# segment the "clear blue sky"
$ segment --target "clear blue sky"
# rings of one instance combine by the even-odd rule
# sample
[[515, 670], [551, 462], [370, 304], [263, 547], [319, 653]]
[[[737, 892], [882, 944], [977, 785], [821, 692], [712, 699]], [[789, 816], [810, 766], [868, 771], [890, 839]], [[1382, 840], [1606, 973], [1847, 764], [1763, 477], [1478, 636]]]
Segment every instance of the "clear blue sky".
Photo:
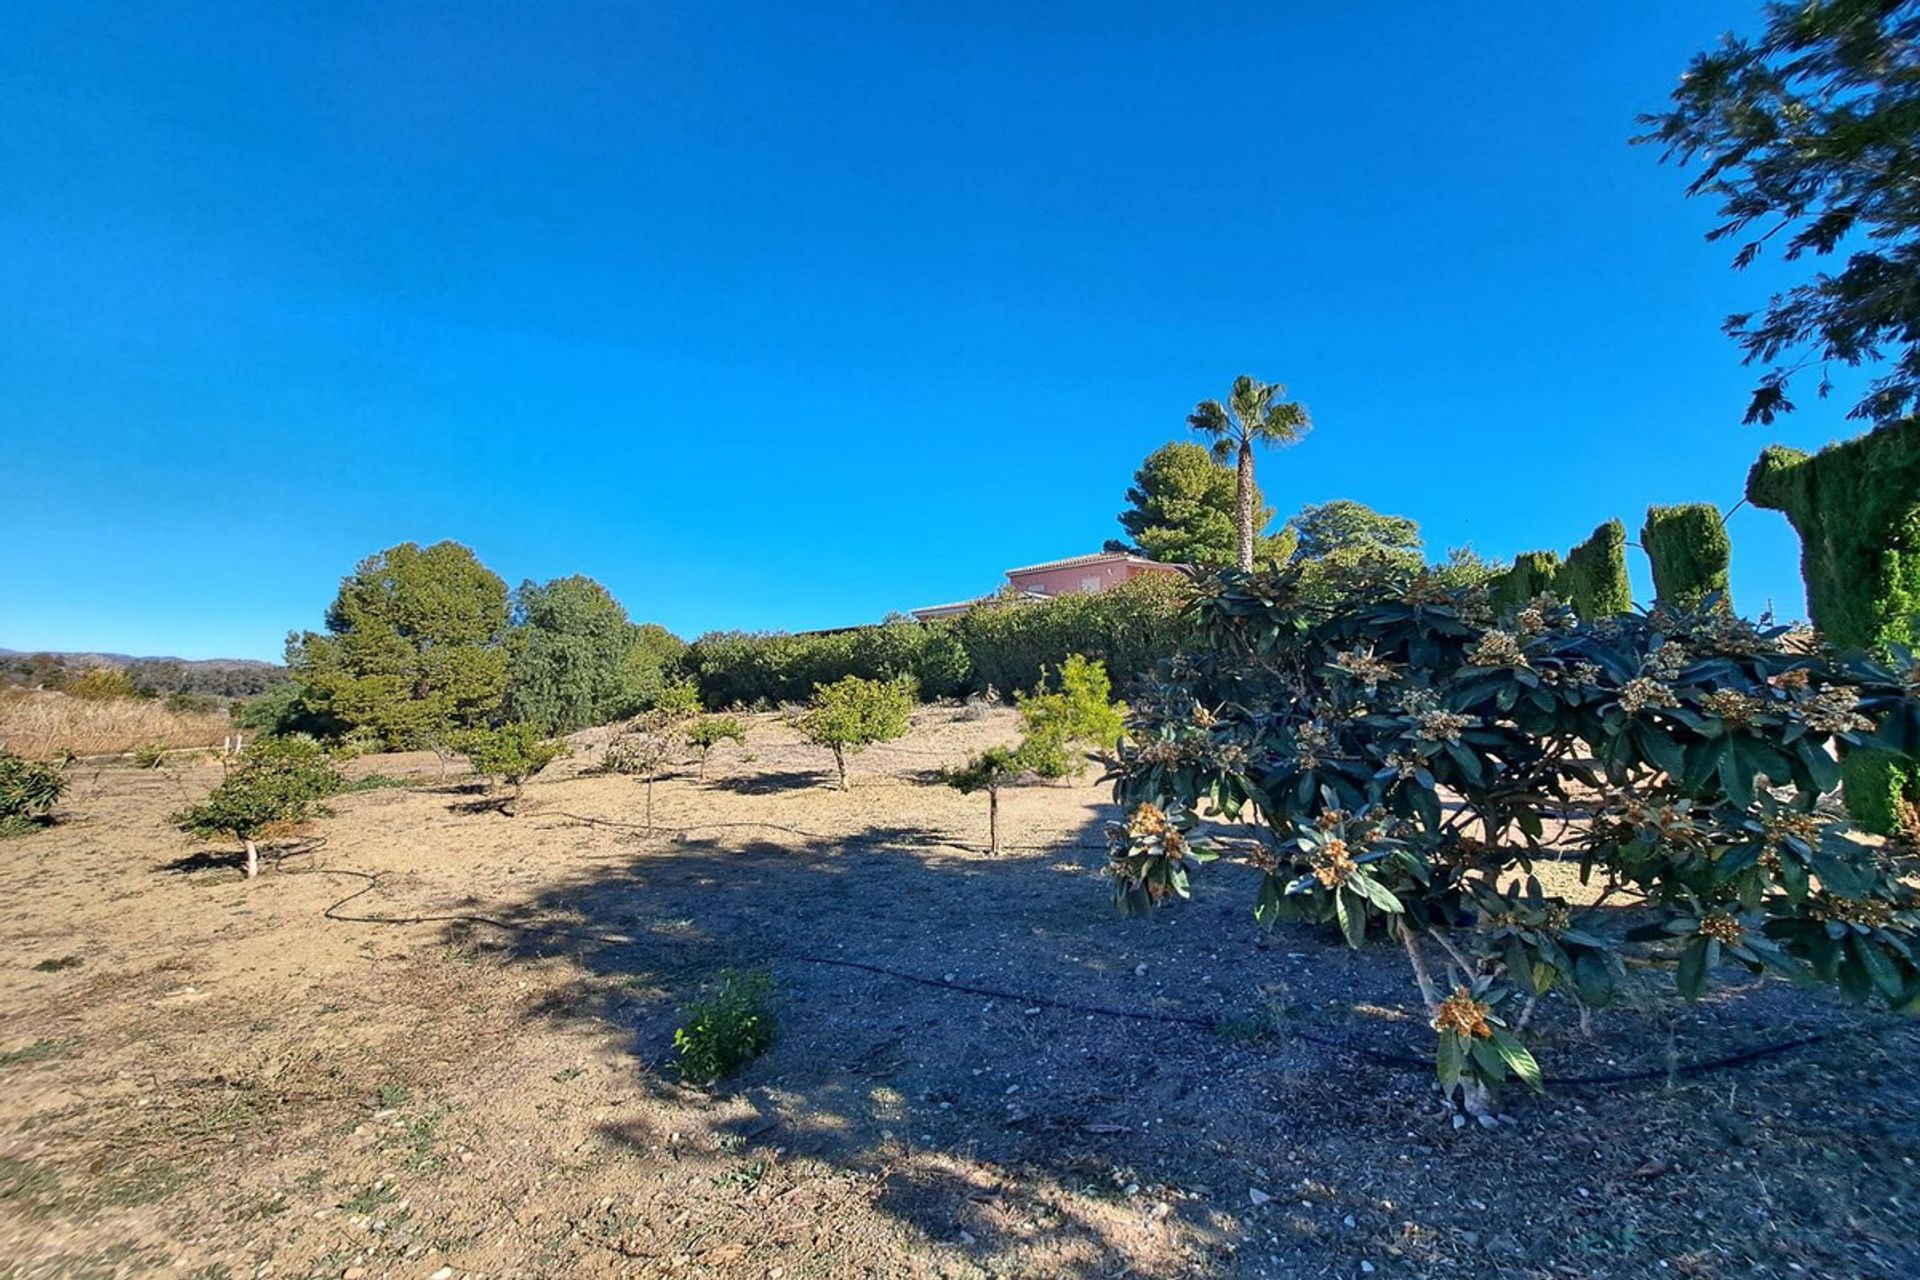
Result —
[[[401, 540], [461, 539], [511, 583], [582, 572], [607, 583], [636, 617], [676, 629], [822, 627], [991, 590], [1006, 567], [1099, 549], [1141, 456], [1184, 431], [1184, 413], [1242, 372], [1289, 383], [1318, 423], [1300, 447], [1260, 458], [1261, 483], [1279, 509], [1345, 496], [1418, 519], [1433, 551], [1467, 541], [1486, 554], [1569, 545], [1615, 514], [1636, 530], [1648, 502], [1737, 501], [1747, 464], [1774, 439], [1810, 448], [1851, 431], [1837, 402], [1810, 405], [1773, 430], [1739, 425], [1751, 376], [1718, 326], [1783, 276], [1732, 272], [1681, 172], [1626, 144], [1636, 112], [1659, 107], [1690, 55], [1728, 29], [1755, 30], [1758, 2], [1588, 5], [953, 4], [77, 3], [14, 5], [0, 56], [0, 427], [10, 481], [0, 502], [0, 646], [277, 657], [287, 629], [311, 627], [356, 559]], [[1796, 541], [1780, 516], [1746, 509], [1732, 519], [1737, 603], [1801, 613]]]

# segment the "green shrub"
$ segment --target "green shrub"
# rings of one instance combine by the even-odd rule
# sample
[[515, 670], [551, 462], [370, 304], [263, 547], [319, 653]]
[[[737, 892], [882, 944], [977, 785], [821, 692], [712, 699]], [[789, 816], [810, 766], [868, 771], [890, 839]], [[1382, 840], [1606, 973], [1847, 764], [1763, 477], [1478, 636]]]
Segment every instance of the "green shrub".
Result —
[[746, 728], [740, 720], [730, 715], [708, 715], [694, 719], [685, 731], [686, 742], [697, 751], [698, 759], [698, 778], [703, 781], [706, 764], [711, 751], [722, 742], [731, 741], [738, 745], [744, 745], [746, 740]]
[[[1541, 1082], [1525, 1040], [1525, 999], [1553, 993], [1594, 1008], [1612, 1001], [1633, 971], [1668, 964], [1680, 995], [1697, 998], [1724, 964], [1837, 984], [1850, 998], [1920, 1011], [1920, 896], [1886, 848], [1850, 837], [1815, 808], [1839, 775], [1833, 752], [1897, 743], [1908, 765], [1920, 749], [1920, 659], [1895, 647], [1887, 660], [1794, 648], [1719, 606], [1583, 622], [1564, 606], [1538, 607], [1509, 625], [1486, 625], [1471, 602], [1415, 581], [1398, 593], [1321, 615], [1299, 611], [1297, 586], [1279, 575], [1232, 575], [1196, 609], [1196, 629], [1209, 639], [1134, 716], [1115, 792], [1129, 819], [1110, 829], [1116, 898], [1131, 910], [1187, 895], [1190, 872], [1211, 855], [1212, 830], [1258, 824], [1256, 918], [1334, 926], [1351, 946], [1382, 930], [1402, 945], [1435, 1029], [1439, 1077], [1474, 1112], [1506, 1077]], [[1637, 896], [1645, 923], [1621, 931], [1610, 916], [1548, 893], [1529, 870], [1549, 826], [1570, 820], [1584, 870]], [[1425, 959], [1434, 940], [1454, 976], [1442, 984]]]
[[1716, 596], [1730, 609], [1728, 597], [1731, 546], [1719, 510], [1711, 504], [1697, 503], [1672, 506], [1649, 506], [1640, 541], [1648, 557], [1659, 603], [1684, 613], [1697, 609], [1708, 596]]
[[13, 834], [26, 830], [36, 821], [48, 815], [64, 794], [67, 784], [66, 776], [53, 764], [28, 760], [0, 749], [0, 835]]
[[1124, 685], [1151, 675], [1160, 661], [1175, 654], [1187, 630], [1181, 611], [1187, 594], [1183, 578], [1153, 573], [1099, 593], [1075, 593], [1040, 601], [1022, 601], [1015, 597], [977, 607], [952, 621], [971, 662], [973, 689], [993, 688], [1005, 693], [1036, 688], [1047, 669], [1057, 669], [1076, 653], [1101, 662], [1112, 677]]
[[631, 714], [656, 688], [661, 675], [652, 644], [644, 643], [623, 607], [600, 583], [577, 574], [543, 584], [524, 582], [514, 594], [504, 711], [511, 720], [533, 724], [545, 733], [566, 733]]
[[569, 754], [571, 749], [565, 741], [549, 738], [536, 726], [522, 721], [464, 731], [453, 736], [450, 743], [457, 752], [467, 758], [474, 770], [492, 787], [496, 779], [508, 789], [499, 806], [501, 814], [513, 816], [527, 781], [557, 759]]
[[1489, 585], [1489, 603], [1497, 616], [1505, 616], [1525, 607], [1543, 594], [1554, 593], [1562, 568], [1558, 553], [1553, 551], [1527, 551], [1516, 555], [1512, 567], [1505, 573], [1493, 579]]
[[688, 1083], [710, 1086], [766, 1052], [774, 1042], [775, 1026], [771, 1010], [772, 983], [765, 971], [722, 971], [712, 992], [685, 1007], [683, 1024], [674, 1031], [677, 1073]]
[[1625, 556], [1626, 531], [1623, 523], [1616, 518], [1597, 527], [1587, 540], [1571, 550], [1557, 573], [1553, 589], [1556, 596], [1570, 605], [1581, 618], [1598, 619], [1632, 613], [1633, 606]]
[[1015, 698], [1026, 739], [1023, 749], [1028, 765], [1045, 776], [1060, 777], [1083, 770], [1084, 762], [1072, 759], [1073, 747], [1090, 748], [1107, 752], [1116, 751], [1125, 731], [1126, 704], [1112, 701], [1110, 681], [1103, 663], [1072, 653], [1060, 667], [1058, 689], [1049, 689], [1045, 676], [1033, 692]]
[[[1827, 642], [1884, 655], [1920, 640], [1915, 618], [1920, 618], [1920, 423], [1906, 420], [1811, 455], [1778, 446], [1765, 451], [1750, 472], [1745, 493], [1756, 506], [1785, 513], [1802, 541], [1801, 565], [1810, 617]], [[1883, 751], [1855, 750], [1843, 761], [1845, 799], [1850, 813], [1864, 828], [1886, 836], [1898, 831], [1902, 808], [1920, 801], [1920, 773]]]
[[900, 738], [907, 732], [914, 703], [914, 689], [909, 680], [878, 681], [849, 676], [829, 684], [817, 686], [806, 710], [794, 718], [793, 724], [808, 741], [833, 752], [839, 789], [847, 789], [846, 756], [874, 743]]
[[169, 748], [163, 743], [147, 743], [136, 746], [130, 754], [135, 767], [142, 769], [157, 769], [165, 763]]
[[770, 706], [806, 700], [815, 686], [853, 675], [880, 682], [911, 678], [926, 698], [953, 696], [965, 690], [970, 668], [965, 649], [949, 622], [922, 623], [895, 617], [880, 625], [828, 633], [790, 634], [709, 633], [689, 646], [685, 661], [706, 706], [716, 708]]
[[245, 845], [248, 879], [258, 875], [258, 841], [325, 812], [319, 802], [343, 790], [344, 780], [326, 751], [310, 737], [261, 738], [243, 751], [222, 781], [203, 802], [168, 815], [171, 823], [188, 834], [204, 838], [231, 835]]

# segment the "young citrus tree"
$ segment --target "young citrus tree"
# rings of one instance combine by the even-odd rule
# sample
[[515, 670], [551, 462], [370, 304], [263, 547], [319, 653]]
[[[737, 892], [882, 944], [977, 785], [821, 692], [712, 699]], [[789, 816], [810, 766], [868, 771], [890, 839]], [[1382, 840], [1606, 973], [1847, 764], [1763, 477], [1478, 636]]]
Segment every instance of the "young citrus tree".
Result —
[[509, 817], [514, 816], [526, 783], [556, 759], [570, 754], [571, 749], [565, 741], [546, 737], [533, 723], [518, 722], [470, 730], [452, 736], [452, 745], [465, 757], [490, 789], [499, 781], [508, 791], [499, 804], [500, 813]]
[[697, 752], [698, 764], [697, 780], [704, 781], [704, 770], [712, 750], [721, 743], [729, 741], [744, 747], [746, 739], [746, 728], [738, 718], [730, 715], [709, 715], [696, 718], [685, 728], [686, 743]]
[[1000, 790], [1030, 776], [1059, 777], [1064, 771], [1064, 757], [1056, 751], [1036, 748], [1031, 739], [1016, 747], [994, 746], [972, 756], [964, 765], [942, 771], [942, 781], [964, 794], [985, 790], [989, 800], [989, 854], [995, 855], [999, 852], [998, 821]]
[[[1494, 619], [1478, 602], [1421, 577], [1325, 607], [1310, 602], [1296, 574], [1222, 574], [1191, 607], [1198, 643], [1136, 707], [1115, 790], [1130, 817], [1110, 830], [1117, 900], [1138, 911], [1187, 895], [1191, 871], [1223, 848], [1195, 819], [1214, 822], [1263, 874], [1254, 916], [1335, 926], [1351, 946], [1380, 931], [1402, 946], [1436, 1034], [1438, 1076], [1464, 1113], [1487, 1117], [1495, 1088], [1509, 1078], [1541, 1083], [1526, 1037], [1540, 997], [1558, 991], [1583, 1011], [1611, 1003], [1635, 975], [1669, 969], [1681, 997], [1700, 997], [1724, 965], [1837, 984], [1850, 997], [1920, 1011], [1920, 900], [1882, 847], [1856, 840], [1815, 806], [1839, 781], [1839, 755], [1872, 747], [1911, 758], [1920, 744], [1920, 662], [1903, 649], [1886, 660], [1794, 649], [1720, 606], [1583, 621], [1549, 596]], [[1641, 904], [1630, 912], [1547, 893], [1532, 870], [1543, 858], [1577, 858], [1584, 876]]]
[[809, 742], [833, 752], [839, 790], [847, 789], [846, 756], [874, 743], [896, 739], [907, 733], [914, 701], [914, 689], [910, 680], [878, 681], [849, 676], [830, 684], [816, 685], [810, 705], [794, 719], [794, 725]]
[[230, 835], [244, 845], [247, 879], [258, 877], [258, 842], [326, 812], [320, 802], [341, 790], [345, 782], [325, 750], [310, 737], [296, 736], [259, 738], [241, 753], [221, 783], [202, 802], [171, 814], [168, 821], [185, 833], [206, 839]]
[[688, 738], [681, 728], [685, 717], [671, 710], [656, 709], [641, 714], [628, 722], [603, 754], [602, 769], [608, 772], [643, 777], [645, 784], [645, 826], [650, 833], [653, 826], [653, 786], [656, 778], [678, 759]]

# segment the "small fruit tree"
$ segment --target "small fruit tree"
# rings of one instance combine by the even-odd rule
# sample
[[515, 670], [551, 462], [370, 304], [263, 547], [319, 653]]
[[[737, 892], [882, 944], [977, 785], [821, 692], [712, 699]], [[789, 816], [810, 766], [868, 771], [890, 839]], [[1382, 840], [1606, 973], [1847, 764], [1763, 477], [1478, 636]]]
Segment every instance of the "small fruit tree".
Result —
[[989, 800], [989, 854], [999, 853], [998, 828], [999, 796], [1001, 789], [1029, 775], [1060, 776], [1063, 771], [1056, 768], [1063, 759], [1036, 752], [1030, 739], [1017, 747], [1001, 745], [988, 748], [970, 757], [964, 765], [943, 770], [941, 780], [963, 794], [986, 790]]
[[341, 790], [345, 782], [325, 750], [313, 739], [300, 735], [260, 738], [245, 749], [229, 769], [224, 780], [202, 802], [171, 814], [168, 821], [187, 834], [203, 838], [231, 836], [243, 843], [246, 857], [246, 875], [249, 880], [258, 876], [258, 843], [326, 812], [320, 802]]
[[686, 727], [685, 734], [686, 743], [696, 751], [698, 762], [698, 779], [704, 782], [704, 771], [710, 754], [720, 743], [730, 741], [743, 746], [746, 741], [746, 728], [738, 718], [730, 715], [704, 715], [696, 718]]
[[834, 756], [838, 789], [847, 789], [846, 757], [874, 743], [898, 739], [908, 731], [915, 693], [910, 680], [878, 681], [849, 676], [829, 684], [816, 685], [809, 706], [793, 718], [794, 725], [809, 743], [829, 749]]
[[655, 778], [679, 758], [685, 739], [680, 727], [685, 718], [684, 713], [672, 709], [657, 708], [638, 715], [626, 723], [604, 753], [601, 768], [607, 772], [642, 777], [645, 783], [645, 827], [650, 833], [653, 826], [653, 786]]
[[53, 764], [28, 760], [0, 749], [0, 836], [22, 833], [36, 820], [44, 817], [58, 802], [67, 788], [65, 775]]
[[[1303, 605], [1296, 577], [1282, 573], [1221, 575], [1190, 607], [1200, 643], [1137, 708], [1115, 792], [1130, 816], [1111, 831], [1117, 899], [1141, 910], [1187, 894], [1190, 869], [1229, 848], [1265, 872], [1253, 913], [1265, 925], [1284, 919], [1336, 925], [1352, 946], [1382, 930], [1402, 945], [1436, 1032], [1439, 1079], [1466, 1112], [1485, 1116], [1493, 1089], [1511, 1075], [1537, 1086], [1541, 1074], [1523, 1041], [1538, 998], [1557, 990], [1584, 1009], [1608, 1004], [1627, 979], [1626, 960], [1670, 962], [1680, 995], [1698, 997], [1723, 964], [1836, 983], [1850, 996], [1920, 1010], [1920, 911], [1880, 847], [1857, 841], [1815, 812], [1815, 801], [1838, 782], [1837, 754], [1872, 745], [1920, 744], [1920, 664], [1901, 650], [1890, 664], [1794, 650], [1712, 601], [1700, 611], [1582, 621], [1549, 597], [1494, 619], [1480, 602], [1421, 579], [1328, 609]], [[1535, 859], [1577, 856], [1583, 875], [1644, 905], [1629, 913], [1548, 894], [1532, 873]], [[1201, 835], [1201, 817], [1225, 829]]]
[[453, 747], [465, 757], [490, 790], [497, 782], [507, 789], [498, 806], [503, 816], [514, 816], [526, 783], [556, 759], [570, 754], [571, 749], [565, 741], [546, 737], [535, 724], [517, 722], [460, 732], [452, 736]]

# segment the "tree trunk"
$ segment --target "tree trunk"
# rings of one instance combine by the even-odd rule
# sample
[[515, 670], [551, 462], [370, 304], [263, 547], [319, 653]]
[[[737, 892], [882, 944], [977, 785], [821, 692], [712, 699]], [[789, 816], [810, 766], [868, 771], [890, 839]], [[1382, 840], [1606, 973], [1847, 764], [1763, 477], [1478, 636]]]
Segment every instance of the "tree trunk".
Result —
[[847, 787], [847, 779], [844, 749], [840, 747], [834, 747], [834, 752], [838, 781], [838, 789], [845, 791]]
[[646, 779], [645, 798], [645, 825], [647, 832], [651, 835], [653, 828], [653, 774], [648, 774]]
[[1242, 440], [1238, 454], [1236, 498], [1237, 546], [1237, 565], [1241, 571], [1251, 571], [1254, 566], [1254, 550], [1255, 480], [1252, 441]]
[[989, 787], [989, 814], [990, 824], [989, 855], [996, 855], [999, 851], [997, 828], [998, 806], [998, 787]]
[[253, 839], [244, 840], [246, 856], [246, 878], [250, 880], [258, 877], [259, 863], [257, 845]]

